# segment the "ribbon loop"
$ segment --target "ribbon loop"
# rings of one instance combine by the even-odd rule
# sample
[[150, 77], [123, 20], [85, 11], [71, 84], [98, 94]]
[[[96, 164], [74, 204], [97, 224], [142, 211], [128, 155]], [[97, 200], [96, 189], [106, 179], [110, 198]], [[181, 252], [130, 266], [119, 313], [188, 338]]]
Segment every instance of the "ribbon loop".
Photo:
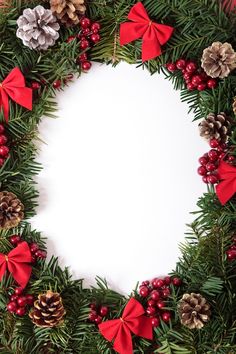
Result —
[[25, 86], [25, 81], [24, 77], [22, 73], [18, 67], [15, 67], [9, 74], [1, 84], [0, 82], [0, 106], [3, 110], [5, 120], [8, 122], [9, 114], [9, 97], [15, 102], [20, 105], [27, 109], [32, 110], [32, 89]]
[[0, 253], [0, 279], [1, 281], [7, 270], [11, 273], [13, 277], [19, 285], [23, 288], [25, 288], [29, 280], [31, 275], [32, 267], [30, 264], [32, 262], [32, 258], [30, 250], [27, 242], [22, 242], [15, 248], [11, 251], [7, 255]]
[[144, 316], [145, 311], [140, 303], [135, 299], [131, 298], [127, 304], [125, 308], [121, 317], [117, 320], [109, 320], [104, 322], [99, 325], [99, 329], [102, 335], [109, 341], [114, 341], [113, 347], [118, 353], [123, 354], [132, 354], [133, 350], [131, 332], [138, 336], [151, 340], [153, 336], [152, 329], [151, 321], [149, 317]]
[[220, 182], [216, 187], [216, 193], [222, 205], [225, 205], [227, 201], [229, 201], [233, 196], [236, 192], [236, 167], [233, 166], [221, 160], [218, 170], [219, 177], [221, 181]]
[[161, 45], [165, 44], [170, 38], [173, 32], [174, 28], [169, 26], [164, 25], [153, 22], [149, 17], [146, 10], [141, 2], [137, 2], [131, 9], [128, 15], [128, 19], [133, 22], [125, 22], [120, 25], [120, 44], [124, 45], [129, 43], [142, 37], [142, 61], [149, 60], [161, 55]]

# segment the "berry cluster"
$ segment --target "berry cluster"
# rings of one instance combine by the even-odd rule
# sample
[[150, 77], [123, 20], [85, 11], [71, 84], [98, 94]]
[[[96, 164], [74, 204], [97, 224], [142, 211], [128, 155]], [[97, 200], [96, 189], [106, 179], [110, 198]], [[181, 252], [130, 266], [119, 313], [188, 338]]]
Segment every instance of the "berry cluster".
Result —
[[174, 72], [178, 70], [181, 70], [184, 79], [188, 90], [195, 90], [202, 91], [208, 89], [212, 89], [216, 88], [217, 84], [217, 80], [210, 77], [200, 68], [199, 69], [197, 65], [195, 62], [191, 61], [187, 61], [183, 59], [179, 59], [174, 63], [168, 63], [166, 66], [167, 70], [171, 72]]
[[22, 288], [20, 287], [18, 288], [16, 288], [13, 294], [10, 294], [10, 300], [7, 305], [7, 310], [11, 313], [13, 313], [19, 316], [23, 316], [25, 315], [27, 311], [27, 307], [32, 307], [34, 303], [34, 296], [30, 294], [24, 294], [24, 292]]
[[7, 158], [8, 158], [9, 154], [9, 149], [6, 144], [8, 139], [4, 133], [5, 133], [5, 129], [3, 125], [1, 123], [0, 125], [0, 166], [2, 166]]
[[233, 239], [233, 243], [226, 252], [227, 258], [230, 261], [236, 260], [236, 236], [234, 236]]
[[170, 285], [178, 287], [182, 285], [182, 279], [175, 277], [174, 279], [168, 276], [162, 279], [160, 278], [155, 278], [151, 281], [145, 281], [140, 285], [139, 292], [140, 296], [147, 300], [146, 304], [145, 311], [148, 317], [151, 317], [152, 327], [159, 327], [161, 318], [165, 322], [169, 322], [171, 319], [171, 315], [170, 311], [165, 310], [166, 305], [166, 301], [167, 301], [171, 294], [171, 290]]
[[109, 308], [106, 306], [99, 306], [93, 303], [93, 304], [90, 305], [90, 309], [89, 320], [97, 325], [101, 323], [103, 318], [107, 316], [109, 312]]
[[199, 166], [197, 171], [200, 176], [202, 176], [202, 179], [204, 183], [215, 184], [219, 182], [219, 178], [217, 169], [221, 160], [223, 159], [227, 162], [231, 164], [235, 161], [235, 157], [229, 154], [227, 154], [228, 149], [226, 144], [222, 143], [215, 139], [211, 139], [210, 142], [210, 146], [212, 149], [207, 153], [206, 153], [201, 157], [199, 159], [200, 166]]
[[[32, 258], [32, 263], [34, 263], [38, 260], [36, 259], [45, 259], [47, 255], [46, 251], [40, 249], [38, 244], [34, 242], [32, 243], [30, 243], [29, 246], [31, 252]], [[11, 235], [9, 241], [10, 239], [11, 244], [16, 247], [16, 246], [22, 242], [21, 236], [19, 235]]]

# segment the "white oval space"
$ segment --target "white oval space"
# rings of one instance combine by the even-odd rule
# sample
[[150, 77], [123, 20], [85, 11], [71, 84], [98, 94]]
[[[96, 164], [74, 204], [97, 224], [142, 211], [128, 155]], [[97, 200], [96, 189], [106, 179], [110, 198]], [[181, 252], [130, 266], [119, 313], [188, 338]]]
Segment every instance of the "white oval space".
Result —
[[209, 147], [199, 137], [197, 123], [192, 123], [192, 115], [188, 115], [188, 106], [180, 102], [180, 93], [173, 90], [172, 84], [160, 75], [151, 75], [146, 71], [124, 63], [114, 68], [109, 66], [94, 64], [90, 72], [71, 84], [64, 92], [59, 92], [57, 96], [59, 108], [58, 119], [44, 119], [40, 126], [41, 138], [47, 143], [42, 145], [39, 160], [45, 167], [37, 179], [39, 184], [40, 194], [38, 213], [32, 221], [33, 226], [42, 232], [48, 239], [49, 257], [53, 254], [59, 257], [62, 266], [68, 265], [76, 278], [86, 278], [86, 284], [93, 284], [96, 275], [106, 278], [113, 288], [128, 294], [138, 282], [159, 275], [165, 275], [173, 269], [179, 256], [178, 244], [184, 240], [185, 224], [192, 220], [190, 211], [196, 210], [196, 201], [206, 188], [197, 174], [198, 159]]

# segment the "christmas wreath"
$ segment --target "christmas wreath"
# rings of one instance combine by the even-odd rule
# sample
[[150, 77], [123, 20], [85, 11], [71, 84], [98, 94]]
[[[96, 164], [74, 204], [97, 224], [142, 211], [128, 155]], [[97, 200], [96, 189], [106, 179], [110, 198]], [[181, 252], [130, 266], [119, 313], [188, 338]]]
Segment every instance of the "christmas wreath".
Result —
[[[176, 354], [236, 353], [236, 168], [236, 44], [235, 34], [236, 14], [232, 1], [204, 0], [145, 0], [138, 2], [131, 0], [100, 0], [96, 1], [72, 0], [1, 0], [0, 5], [0, 202], [0, 352], [5, 354], [58, 353], [108, 354], [117, 352], [121, 354], [143, 353]], [[146, 68], [152, 74], [162, 71], [173, 83], [175, 89], [181, 90], [181, 99], [189, 104], [190, 109], [199, 123], [200, 136], [210, 145], [209, 151], [200, 158], [198, 172], [206, 186], [206, 193], [199, 198], [195, 221], [190, 225], [185, 242], [181, 246], [182, 256], [175, 268], [168, 276], [145, 281], [135, 288], [128, 298], [108, 288], [106, 281], [97, 277], [97, 287], [85, 288], [82, 280], [73, 279], [68, 269], [61, 268], [56, 257], [46, 260], [46, 241], [27, 221], [36, 213], [38, 193], [34, 179], [41, 167], [36, 161], [37, 152], [38, 126], [42, 116], [53, 116], [56, 109], [55, 97], [57, 90], [64, 89], [71, 81], [90, 69], [92, 60], [116, 66], [122, 59]]]

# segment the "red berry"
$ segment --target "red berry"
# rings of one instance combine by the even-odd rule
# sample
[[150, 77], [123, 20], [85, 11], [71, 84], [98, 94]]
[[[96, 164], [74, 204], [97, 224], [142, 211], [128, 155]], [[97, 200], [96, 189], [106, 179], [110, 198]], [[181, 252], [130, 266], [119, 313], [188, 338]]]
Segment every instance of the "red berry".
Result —
[[164, 279], [165, 285], [167, 285], [167, 286], [171, 284], [171, 277], [170, 276], [166, 276]]
[[83, 29], [87, 28], [91, 26], [91, 22], [89, 18], [84, 17], [84, 19], [83, 17], [80, 21], [80, 24]]
[[97, 316], [94, 320], [95, 324], [97, 324], [97, 325], [101, 323], [102, 321], [102, 317], [101, 316]]
[[33, 253], [33, 254], [40, 249], [39, 248], [39, 247], [37, 243], [35, 242], [34, 242], [29, 245], [31, 253]]
[[166, 288], [162, 290], [162, 297], [165, 298], [169, 298], [171, 293], [170, 289], [168, 288]]
[[207, 184], [208, 182], [208, 176], [206, 175], [202, 177], [202, 181]]
[[10, 300], [12, 301], [16, 301], [18, 298], [18, 296], [14, 294], [10, 296]]
[[159, 309], [163, 309], [165, 306], [165, 302], [164, 302], [160, 300], [160, 301], [157, 302], [157, 306]]
[[149, 293], [149, 288], [146, 286], [142, 286], [139, 290], [139, 294], [143, 297], [147, 297]]
[[12, 245], [16, 245], [21, 241], [21, 237], [18, 235], [13, 235], [10, 237], [10, 241]]
[[108, 312], [109, 312], [109, 310], [107, 306], [102, 306], [100, 309], [99, 314], [103, 317], [107, 316]]
[[212, 163], [213, 162], [217, 160], [219, 155], [217, 151], [218, 150], [212, 149], [208, 152], [209, 159]]
[[186, 65], [186, 61], [183, 59], [179, 59], [176, 63], [176, 67], [180, 70], [185, 69]]
[[153, 279], [152, 284], [154, 288], [162, 288], [165, 284], [165, 283], [163, 279], [154, 278], [156, 279]]
[[186, 67], [186, 71], [190, 73], [192, 73], [196, 71], [197, 70], [197, 66], [196, 63], [192, 62], [189, 62]]
[[194, 86], [197, 86], [202, 83], [202, 77], [199, 75], [195, 75], [193, 76], [191, 81]]
[[98, 316], [96, 311], [94, 310], [92, 310], [89, 315], [89, 320], [93, 322], [94, 322], [97, 317]]
[[97, 308], [96, 304], [95, 303], [91, 303], [93, 304], [90, 304], [90, 308], [93, 310], [96, 310]]
[[26, 313], [26, 309], [22, 307], [18, 308], [16, 311], [16, 315], [20, 316], [21, 317], [25, 315]]
[[80, 47], [83, 51], [84, 50], [88, 48], [89, 47], [89, 43], [86, 39], [82, 39], [84, 40], [81, 40]]
[[57, 80], [54, 82], [53, 83], [53, 88], [58, 89], [61, 87], [61, 80], [57, 79], [59, 80]]
[[236, 243], [236, 236], [233, 237], [233, 242]]
[[3, 166], [3, 165], [5, 161], [5, 159], [0, 158], [0, 167]]
[[25, 307], [27, 304], [27, 300], [26, 296], [20, 296], [19, 298], [18, 296], [17, 302], [18, 306], [23, 307]]
[[215, 170], [216, 169], [216, 165], [214, 163], [210, 162], [208, 162], [206, 166], [207, 171], [211, 172]]
[[34, 264], [35, 264], [37, 260], [35, 256], [36, 255], [32, 255], [31, 258], [31, 263]]
[[0, 135], [0, 145], [3, 145], [7, 143], [7, 137], [4, 135]]
[[203, 156], [198, 159], [200, 160], [198, 160], [201, 165], [204, 166], [208, 163], [208, 159], [204, 156]]
[[149, 307], [151, 306], [147, 307], [146, 312], [147, 315], [150, 316], [154, 316], [156, 313], [156, 308], [154, 307]]
[[101, 27], [99, 23], [98, 22], [94, 22], [91, 26], [91, 30], [93, 31], [96, 30], [94, 31], [99, 31]]
[[68, 43], [69, 43], [75, 39], [76, 39], [76, 36], [69, 36], [66, 41]]
[[84, 71], [86, 71], [90, 70], [92, 64], [90, 63], [92, 62], [87, 61], [83, 61], [85, 62], [82, 62], [81, 66]]
[[208, 183], [213, 184], [217, 183], [218, 181], [218, 179], [216, 175], [211, 174], [207, 176], [207, 179]]
[[82, 32], [82, 33], [84, 36], [88, 36], [90, 34], [91, 30], [89, 28], [85, 28]]
[[156, 301], [160, 299], [160, 295], [159, 291], [155, 290], [154, 289], [151, 293], [151, 299]]
[[87, 60], [87, 55], [88, 54], [84, 53], [80, 55], [77, 59], [79, 62], [82, 62]]
[[46, 251], [41, 250], [37, 250], [34, 255], [38, 258], [41, 259], [45, 259], [47, 255]]
[[93, 42], [96, 43], [100, 41], [100, 35], [98, 34], [92, 34], [91, 37], [90, 37]]
[[171, 318], [171, 313], [169, 311], [165, 311], [167, 312], [162, 313], [161, 318], [162, 316], [162, 320], [165, 322], [169, 322]]
[[188, 91], [189, 90], [194, 90], [195, 89], [195, 85], [191, 82], [187, 84]]
[[12, 301], [8, 303], [7, 306], [7, 310], [12, 313], [15, 313], [17, 309], [17, 305], [15, 301]]
[[185, 80], [190, 80], [191, 78], [191, 73], [187, 72], [183, 75], [183, 76]]
[[148, 280], [144, 281], [143, 281], [142, 285], [147, 286], [151, 285], [150, 284], [150, 281]]
[[1, 124], [0, 125], [0, 134], [2, 134], [5, 130], [4, 126]]
[[172, 284], [177, 287], [181, 286], [182, 282], [182, 280], [180, 278], [176, 277], [175, 276], [172, 280]]
[[15, 294], [17, 295], [21, 295], [23, 292], [23, 288], [19, 287], [15, 289]]
[[167, 66], [166, 67], [168, 71], [172, 72], [176, 71], [177, 68], [176, 67], [175, 63], [169, 63], [165, 65]]
[[227, 257], [227, 259], [231, 261], [231, 260], [235, 260], [236, 258], [236, 250], [235, 250], [229, 249], [231, 250], [226, 251]]
[[209, 79], [207, 82], [207, 87], [210, 89], [214, 89], [217, 85], [217, 81], [214, 79]]
[[202, 83], [197, 86], [198, 91], [204, 91], [206, 88], [206, 84], [204, 83]]
[[156, 303], [157, 302], [152, 299], [149, 299], [148, 302], [148, 306], [154, 307]]
[[31, 306], [34, 304], [34, 296], [30, 294], [27, 294], [26, 297], [27, 304]]
[[151, 320], [152, 327], [158, 327], [160, 325], [160, 321], [159, 318], [155, 317], [154, 316]]
[[200, 166], [200, 168], [199, 166], [197, 171], [199, 175], [204, 176], [207, 174], [207, 171], [205, 167], [204, 166]]
[[40, 83], [35, 81], [36, 82], [32, 82], [31, 84], [31, 88], [34, 90], [37, 90], [41, 88], [41, 84]]
[[4, 157], [6, 157], [9, 153], [9, 148], [7, 146], [3, 145], [4, 146], [0, 146], [0, 155]]
[[211, 139], [209, 144], [211, 144], [209, 145], [213, 148], [215, 148], [219, 147], [219, 141], [216, 139]]

